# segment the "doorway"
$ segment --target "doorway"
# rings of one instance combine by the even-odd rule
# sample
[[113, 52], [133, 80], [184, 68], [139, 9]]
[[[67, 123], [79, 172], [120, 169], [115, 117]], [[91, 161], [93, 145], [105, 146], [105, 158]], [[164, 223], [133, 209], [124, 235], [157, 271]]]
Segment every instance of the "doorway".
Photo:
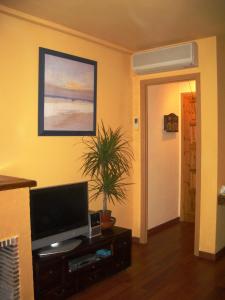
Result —
[[[196, 112], [197, 124], [200, 124], [200, 81], [199, 74], [192, 74], [188, 75], [183, 75], [179, 76], [162, 78], [158, 79], [145, 80], [141, 81], [141, 121], [140, 125], [141, 131], [141, 228], [140, 241], [143, 243], [147, 242], [148, 218], [148, 104], [148, 99], [147, 95], [149, 86], [166, 83], [178, 82], [194, 80], [196, 83], [196, 89], [197, 101]], [[196, 150], [196, 187], [195, 220], [195, 254], [198, 255], [199, 245], [199, 210], [200, 188], [200, 143], [198, 143]], [[200, 126], [196, 125], [196, 139], [200, 140]]]

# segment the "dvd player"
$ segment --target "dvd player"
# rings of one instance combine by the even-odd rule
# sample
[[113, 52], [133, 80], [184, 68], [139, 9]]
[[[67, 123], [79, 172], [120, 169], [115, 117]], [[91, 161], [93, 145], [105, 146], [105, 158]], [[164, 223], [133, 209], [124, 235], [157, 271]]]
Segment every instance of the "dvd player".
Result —
[[77, 258], [70, 260], [68, 264], [69, 268], [69, 272], [73, 272], [86, 266], [92, 263], [100, 260], [100, 258], [95, 254], [90, 254]]

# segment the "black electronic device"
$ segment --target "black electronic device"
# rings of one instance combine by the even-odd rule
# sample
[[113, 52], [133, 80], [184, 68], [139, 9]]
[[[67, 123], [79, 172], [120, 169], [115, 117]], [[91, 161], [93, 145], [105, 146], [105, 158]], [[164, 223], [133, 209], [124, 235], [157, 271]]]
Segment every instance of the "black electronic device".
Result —
[[89, 224], [89, 232], [88, 234], [89, 238], [93, 238], [93, 237], [101, 235], [101, 223], [100, 212], [91, 211], [90, 210], [88, 214]]
[[67, 240], [72, 239], [81, 235], [88, 235], [88, 183], [84, 182], [71, 184], [63, 185], [34, 189], [30, 190], [30, 207], [31, 223], [32, 245], [32, 249], [35, 250], [52, 245], [53, 248], [59, 246], [60, 248], [60, 242]]
[[86, 255], [81, 257], [75, 258], [71, 260], [68, 262], [69, 272], [71, 272], [71, 273], [88, 265], [101, 259], [97, 257], [96, 254], [88, 254]]

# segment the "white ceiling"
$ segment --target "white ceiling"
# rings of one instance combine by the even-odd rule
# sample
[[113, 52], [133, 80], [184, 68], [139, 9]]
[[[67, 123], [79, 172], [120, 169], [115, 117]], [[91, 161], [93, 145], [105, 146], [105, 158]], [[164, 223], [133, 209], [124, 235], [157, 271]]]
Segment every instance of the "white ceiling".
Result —
[[90, 35], [124, 47], [133, 51], [136, 51], [190, 40], [215, 35], [225, 34], [225, 0], [0, 0], [0, 4], [13, 8], [40, 18], [46, 19]]

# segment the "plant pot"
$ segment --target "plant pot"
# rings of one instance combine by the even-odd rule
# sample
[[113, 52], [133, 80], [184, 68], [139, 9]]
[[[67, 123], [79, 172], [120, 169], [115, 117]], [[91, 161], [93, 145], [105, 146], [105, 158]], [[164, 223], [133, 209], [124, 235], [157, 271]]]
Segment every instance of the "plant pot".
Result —
[[105, 210], [100, 210], [101, 222], [101, 226], [102, 230], [104, 230], [109, 229], [113, 227], [116, 221], [116, 218], [111, 216], [111, 211], [109, 210], [103, 211]]

